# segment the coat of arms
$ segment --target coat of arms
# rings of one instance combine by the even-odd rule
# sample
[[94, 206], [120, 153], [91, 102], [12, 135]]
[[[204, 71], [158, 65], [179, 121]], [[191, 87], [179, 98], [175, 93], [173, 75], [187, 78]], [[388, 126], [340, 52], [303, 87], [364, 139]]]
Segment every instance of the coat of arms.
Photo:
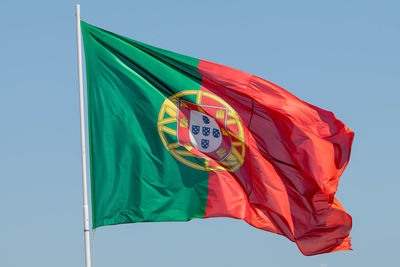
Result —
[[[161, 108], [158, 120], [158, 129], [161, 139], [168, 150], [172, 155], [180, 161], [194, 168], [204, 170], [222, 170], [235, 171], [242, 165], [245, 153], [244, 136], [244, 132], [238, 114], [225, 101], [213, 94], [201, 91], [190, 90], [180, 92], [165, 100]], [[187, 101], [191, 97], [196, 101]]]

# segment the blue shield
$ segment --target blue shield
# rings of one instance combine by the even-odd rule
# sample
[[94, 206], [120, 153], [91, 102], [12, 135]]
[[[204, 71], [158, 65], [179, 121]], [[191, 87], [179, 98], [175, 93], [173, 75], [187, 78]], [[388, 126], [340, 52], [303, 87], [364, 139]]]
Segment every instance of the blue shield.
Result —
[[201, 146], [203, 149], [207, 149], [209, 146], [209, 140], [205, 139], [201, 139]]
[[200, 130], [200, 126], [196, 125], [192, 125], [192, 133], [195, 135], [199, 134]]
[[210, 134], [210, 127], [204, 127], [203, 125], [202, 130], [202, 132], [204, 136], [209, 136]]
[[210, 122], [210, 120], [207, 116], [203, 115], [202, 119], [203, 117], [203, 121], [205, 124], [209, 124]]
[[220, 130], [215, 128], [213, 128], [213, 135], [215, 138], [219, 138], [220, 136]]

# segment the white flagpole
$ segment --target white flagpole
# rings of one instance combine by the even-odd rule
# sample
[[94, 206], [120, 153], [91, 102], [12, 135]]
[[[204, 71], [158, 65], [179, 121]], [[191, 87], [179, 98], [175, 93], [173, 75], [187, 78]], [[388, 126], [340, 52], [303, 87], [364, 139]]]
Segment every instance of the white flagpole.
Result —
[[82, 172], [83, 198], [83, 205], [84, 227], [85, 256], [86, 267], [91, 267], [90, 244], [90, 236], [88, 203], [87, 190], [87, 174], [86, 169], [85, 132], [84, 108], [83, 85], [82, 76], [83, 78], [82, 69], [82, 60], [81, 35], [80, 12], [80, 6], [78, 3], [76, 6], [76, 21], [77, 43], [78, 67], [79, 98], [80, 110], [80, 119], [81, 141], [81, 150]]

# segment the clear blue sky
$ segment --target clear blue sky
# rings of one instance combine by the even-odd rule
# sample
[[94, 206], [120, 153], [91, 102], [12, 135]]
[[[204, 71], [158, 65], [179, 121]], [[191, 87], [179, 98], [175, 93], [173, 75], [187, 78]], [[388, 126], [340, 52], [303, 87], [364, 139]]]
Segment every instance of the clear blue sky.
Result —
[[[350, 163], [341, 179], [337, 196], [353, 218], [352, 240], [354, 251], [307, 257], [301, 255], [295, 244], [283, 237], [252, 228], [243, 222], [226, 218], [199, 220], [183, 223], [145, 223], [99, 228], [95, 233], [94, 266], [193, 266], [352, 267], [399, 266], [400, 236], [399, 224], [400, 152], [399, 131], [400, 63], [400, 1], [370, 0], [306, 1], [150, 1], [87, 1], [81, 0], [82, 19], [92, 24], [159, 47], [241, 69], [276, 83], [308, 102], [333, 112], [356, 133]], [[0, 266], [46, 266], [57, 267], [84, 266], [82, 223], [82, 199], [75, 31], [74, 1], [19, 1], [3, 0], [0, 9], [0, 74]]]

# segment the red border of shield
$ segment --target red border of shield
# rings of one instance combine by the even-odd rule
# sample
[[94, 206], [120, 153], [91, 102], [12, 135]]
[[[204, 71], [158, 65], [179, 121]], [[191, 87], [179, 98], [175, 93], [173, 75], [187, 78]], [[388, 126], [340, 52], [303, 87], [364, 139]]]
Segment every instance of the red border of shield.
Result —
[[[232, 151], [232, 141], [229, 134], [227, 129], [226, 124], [228, 113], [228, 109], [225, 107], [212, 106], [208, 105], [195, 104], [179, 99], [178, 100], [177, 129], [177, 136], [179, 144], [186, 148], [189, 152], [198, 157], [203, 158], [210, 158], [216, 161], [220, 162], [225, 160], [229, 156]], [[196, 149], [191, 142], [189, 135], [190, 121], [190, 111], [192, 110], [197, 111], [205, 114], [211, 117], [215, 120], [219, 127], [221, 132], [222, 140], [221, 145], [215, 150], [213, 152], [207, 153], [202, 152]]]

